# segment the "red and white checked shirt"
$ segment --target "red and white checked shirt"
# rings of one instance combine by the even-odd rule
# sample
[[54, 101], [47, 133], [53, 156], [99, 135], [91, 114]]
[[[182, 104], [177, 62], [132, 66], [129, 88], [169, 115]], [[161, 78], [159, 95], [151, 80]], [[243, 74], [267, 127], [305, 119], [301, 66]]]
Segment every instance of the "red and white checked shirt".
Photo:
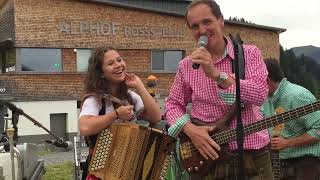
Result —
[[[201, 67], [197, 70], [192, 69], [192, 63], [189, 55], [180, 62], [178, 70], [168, 98], [165, 105], [165, 116], [169, 124], [172, 125], [184, 115], [186, 114], [186, 106], [188, 102], [192, 102], [191, 118], [196, 118], [204, 122], [214, 122], [222, 118], [231, 106], [225, 102], [222, 97], [227, 94], [231, 94], [235, 95], [235, 85], [233, 85], [227, 89], [221, 89], [215, 81], [205, 76], [204, 72]], [[245, 107], [242, 111], [242, 120], [244, 125], [256, 122], [262, 119], [262, 116], [260, 112], [260, 107], [264, 102], [266, 100], [268, 92], [267, 81], [267, 70], [262, 58], [261, 52], [256, 46], [248, 45], [244, 45], [245, 67], [245, 80], [240, 80], [240, 86], [241, 100], [245, 103]], [[246, 136], [244, 140], [244, 149], [259, 149], [267, 145], [270, 141], [267, 129], [262, 131]], [[234, 59], [234, 55], [232, 43], [228, 40], [226, 48], [226, 56], [221, 58], [214, 64], [219, 70], [228, 74], [232, 74], [232, 62]], [[231, 149], [236, 149], [237, 146], [235, 141], [229, 143]], [[232, 128], [236, 128], [236, 117], [231, 123]]]

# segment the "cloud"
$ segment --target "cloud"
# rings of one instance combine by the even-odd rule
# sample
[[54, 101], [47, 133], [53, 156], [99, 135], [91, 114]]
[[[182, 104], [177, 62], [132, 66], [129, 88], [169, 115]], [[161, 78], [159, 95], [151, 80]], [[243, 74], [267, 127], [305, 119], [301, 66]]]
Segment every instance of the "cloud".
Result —
[[320, 46], [320, 36], [316, 34], [320, 31], [320, 23], [318, 23], [320, 16], [320, 12], [318, 8], [320, 7], [320, 0], [306, 0], [302, 1], [294, 0], [270, 0], [266, 1], [246, 0], [239, 1], [229, 0], [217, 0], [224, 15], [225, 19], [227, 19], [231, 16], [232, 17], [242, 17], [246, 20], [257, 24], [287, 29], [287, 31], [280, 34], [280, 42], [285, 48], [289, 48], [299, 46], [311, 45]]

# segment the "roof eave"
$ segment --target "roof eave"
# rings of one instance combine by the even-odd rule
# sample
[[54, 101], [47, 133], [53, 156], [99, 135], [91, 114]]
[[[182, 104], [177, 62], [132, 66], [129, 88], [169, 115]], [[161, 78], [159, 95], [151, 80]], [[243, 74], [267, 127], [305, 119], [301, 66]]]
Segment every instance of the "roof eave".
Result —
[[0, 50], [3, 50], [12, 48], [14, 46], [14, 42], [13, 42], [12, 38], [8, 38], [10, 39], [7, 39], [3, 41], [0, 42]]
[[241, 26], [254, 28], [259, 29], [267, 30], [279, 33], [279, 34], [286, 31], [286, 29], [275, 27], [268, 26], [255, 24], [242, 22], [230, 20], [226, 20], [224, 21], [228, 24], [232, 24]]
[[[176, 16], [180, 17], [184, 17], [184, 14], [170, 11], [163, 11], [155, 9], [145, 8], [143, 8], [139, 6], [131, 5], [119, 2], [106, 1], [96, 0], [81, 0], [79, 1], [90, 3], [99, 4], [108, 5], [116, 7], [128, 8], [138, 10], [142, 10], [148, 12], [158, 13], [163, 14]], [[180, 2], [183, 3], [183, 1]]]

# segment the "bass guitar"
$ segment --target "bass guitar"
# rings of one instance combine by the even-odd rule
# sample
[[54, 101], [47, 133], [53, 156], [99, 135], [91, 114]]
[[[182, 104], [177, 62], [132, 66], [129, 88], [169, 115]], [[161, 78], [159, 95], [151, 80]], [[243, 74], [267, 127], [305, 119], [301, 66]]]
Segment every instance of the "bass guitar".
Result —
[[[273, 176], [273, 180], [280, 180], [281, 170], [281, 165], [279, 153], [280, 153], [279, 150], [271, 150], [272, 168]], [[272, 137], [279, 137], [283, 128], [284, 128], [284, 124], [282, 123], [281, 123], [272, 128]], [[278, 107], [277, 109], [276, 107], [275, 113], [278, 114], [285, 112], [286, 111], [282, 108], [284, 107]]]
[[[219, 153], [219, 159], [215, 160], [206, 160], [195, 147], [188, 136], [182, 133], [179, 135], [180, 141], [180, 155], [182, 163], [183, 168], [192, 175], [199, 176], [203, 176], [209, 173], [210, 170], [214, 168], [215, 164], [219, 161], [221, 161], [232, 158], [235, 155], [229, 152], [226, 146], [228, 142], [236, 140], [236, 129], [228, 129], [228, 127], [225, 123], [221, 123], [221, 121], [217, 121], [216, 123], [206, 124], [207, 126], [214, 125], [217, 127], [211, 136], [215, 142], [221, 146], [221, 150]], [[250, 124], [244, 126], [244, 134], [245, 136], [277, 125], [300, 117], [318, 110], [320, 109], [320, 101], [316, 101], [316, 102], [279, 114], [266, 118], [254, 123]]]

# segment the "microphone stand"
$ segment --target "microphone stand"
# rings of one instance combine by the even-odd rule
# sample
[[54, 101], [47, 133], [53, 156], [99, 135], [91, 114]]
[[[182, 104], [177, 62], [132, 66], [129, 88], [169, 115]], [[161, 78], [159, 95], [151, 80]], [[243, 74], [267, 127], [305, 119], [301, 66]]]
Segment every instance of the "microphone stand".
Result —
[[4, 105], [8, 107], [12, 112], [12, 123], [15, 130], [15, 141], [17, 138], [17, 132], [18, 126], [17, 128], [18, 119], [19, 115], [22, 115], [28, 119], [32, 122], [37, 126], [43, 129], [48, 133], [55, 138], [58, 143], [62, 144], [64, 141], [63, 139], [58, 137], [49, 130], [44, 126], [33, 118], [27, 114], [21, 109], [16, 106], [12, 103], [8, 102], [4, 102]]
[[[244, 180], [245, 180], [244, 155], [243, 157], [244, 151], [244, 146], [243, 148], [244, 138], [244, 132], [243, 123], [241, 117], [241, 108], [240, 87], [240, 76], [239, 63], [244, 63], [244, 59], [242, 46], [243, 42], [240, 37], [238, 33], [235, 39], [230, 33], [229, 35], [233, 43], [234, 48], [235, 62], [234, 66], [235, 65], [234, 69], [236, 81], [236, 115], [237, 119], [236, 128], [236, 133], [237, 141], [238, 153], [237, 160], [238, 168], [240, 171], [237, 175], [237, 179]], [[238, 62], [241, 60], [243, 62]]]

